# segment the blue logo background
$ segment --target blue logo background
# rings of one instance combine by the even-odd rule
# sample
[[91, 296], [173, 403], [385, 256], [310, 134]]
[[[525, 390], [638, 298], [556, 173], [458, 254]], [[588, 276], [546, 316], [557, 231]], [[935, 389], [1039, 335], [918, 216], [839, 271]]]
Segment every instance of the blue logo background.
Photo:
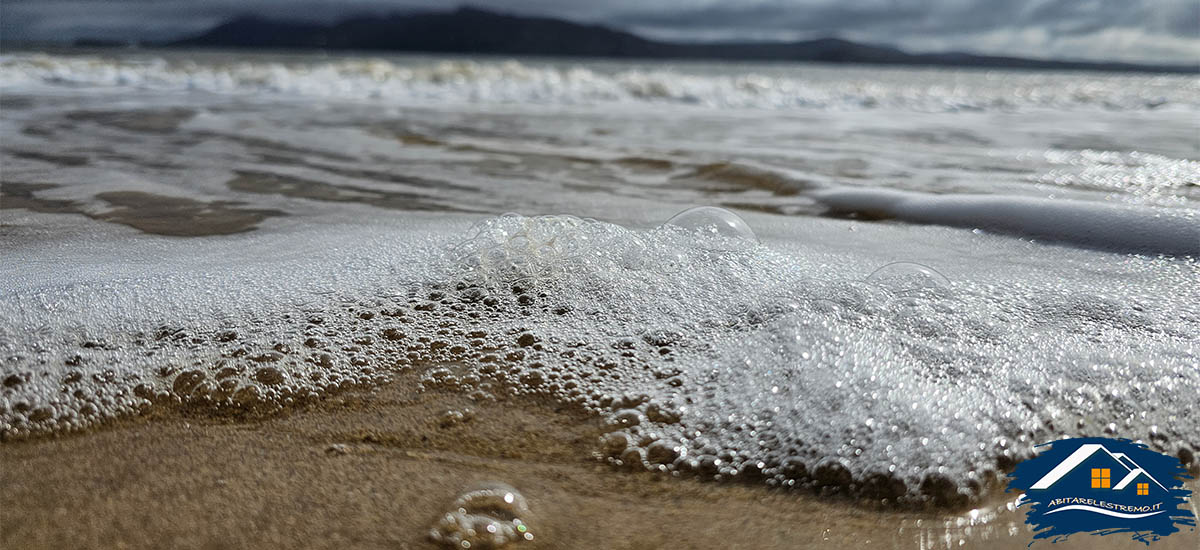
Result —
[[1034, 539], [1052, 538], [1054, 542], [1080, 532], [1104, 535], [1130, 532], [1134, 539], [1146, 543], [1177, 532], [1184, 526], [1195, 526], [1197, 521], [1185, 502], [1190, 492], [1183, 485], [1183, 479], [1190, 479], [1179, 459], [1152, 451], [1145, 445], [1122, 439], [1094, 438], [1076, 438], [1056, 441], [1039, 446], [1040, 455], [1020, 463], [1010, 475], [1008, 491], [1025, 491], [1019, 506], [1029, 506], [1026, 521], [1035, 531]]

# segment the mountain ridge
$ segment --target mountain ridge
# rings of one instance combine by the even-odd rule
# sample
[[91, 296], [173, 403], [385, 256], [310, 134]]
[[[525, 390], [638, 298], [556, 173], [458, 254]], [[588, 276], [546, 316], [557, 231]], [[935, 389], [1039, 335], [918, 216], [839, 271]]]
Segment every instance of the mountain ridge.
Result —
[[833, 37], [802, 41], [682, 43], [653, 40], [603, 25], [578, 23], [555, 18], [511, 15], [470, 7], [453, 10], [352, 17], [330, 24], [306, 23], [252, 16], [236, 17], [193, 37], [153, 44], [162, 47], [204, 47], [238, 49], [298, 49], [378, 51], [648, 59], [676, 59], [742, 61], [801, 61], [890, 65], [1141, 72], [1199, 73], [1200, 66], [1059, 60], [983, 55], [962, 52], [910, 53], [895, 47], [860, 43]]

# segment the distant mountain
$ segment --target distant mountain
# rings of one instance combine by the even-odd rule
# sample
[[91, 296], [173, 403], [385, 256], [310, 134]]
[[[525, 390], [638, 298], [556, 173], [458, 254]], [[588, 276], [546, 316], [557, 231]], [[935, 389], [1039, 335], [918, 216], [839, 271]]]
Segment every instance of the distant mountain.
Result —
[[834, 38], [791, 42], [673, 43], [645, 39], [631, 33], [596, 25], [586, 25], [552, 18], [515, 16], [466, 7], [453, 11], [352, 18], [332, 25], [280, 21], [254, 17], [238, 18], [214, 27], [201, 35], [159, 45], [170, 47], [195, 47], [271, 49], [369, 50], [444, 53], [636, 58], [784, 61], [1041, 69], [1168, 72], [1198, 73], [1200, 69], [1197, 65], [1149, 65], [1046, 60], [953, 53], [911, 54], [892, 47], [867, 45]]

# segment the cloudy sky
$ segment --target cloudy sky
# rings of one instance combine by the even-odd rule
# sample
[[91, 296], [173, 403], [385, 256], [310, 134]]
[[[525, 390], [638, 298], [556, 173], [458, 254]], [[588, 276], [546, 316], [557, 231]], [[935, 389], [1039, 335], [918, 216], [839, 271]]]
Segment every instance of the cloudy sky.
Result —
[[[473, 6], [521, 14], [548, 15], [624, 28], [652, 38], [693, 41], [730, 40], [785, 40], [832, 36], [902, 47], [911, 51], [963, 50], [983, 53], [1043, 57], [1166, 63], [1200, 63], [1200, 0], [606, 0], [472, 0]], [[159, 40], [202, 31], [230, 17], [243, 14], [330, 21], [355, 14], [451, 8], [454, 2], [425, 0], [1, 0], [0, 5], [0, 35], [6, 40], [70, 40], [80, 37]]]

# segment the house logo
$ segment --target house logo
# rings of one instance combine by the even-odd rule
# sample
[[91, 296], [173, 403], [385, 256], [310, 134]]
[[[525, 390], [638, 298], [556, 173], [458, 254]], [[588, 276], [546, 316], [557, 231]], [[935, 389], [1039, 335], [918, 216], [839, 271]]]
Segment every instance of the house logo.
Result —
[[1024, 491], [1017, 504], [1027, 509], [1026, 521], [1034, 530], [1034, 540], [1047, 539], [1055, 543], [1079, 532], [1103, 535], [1125, 533], [1146, 544], [1182, 530], [1195, 531], [1196, 519], [1188, 504], [1191, 492], [1184, 487], [1184, 479], [1190, 479], [1180, 459], [1152, 451], [1146, 445], [1126, 440], [1099, 438], [1076, 438], [1059, 440], [1039, 446], [1037, 456], [1019, 464], [1010, 475], [1008, 491]]

